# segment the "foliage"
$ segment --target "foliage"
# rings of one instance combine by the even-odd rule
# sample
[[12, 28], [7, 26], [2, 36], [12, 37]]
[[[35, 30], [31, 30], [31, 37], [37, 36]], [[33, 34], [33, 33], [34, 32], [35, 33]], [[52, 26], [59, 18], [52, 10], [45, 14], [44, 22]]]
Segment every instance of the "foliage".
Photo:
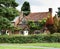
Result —
[[15, 1], [16, 0], [0, 0], [0, 16], [2, 16], [8, 18], [9, 20], [13, 20], [15, 17], [19, 15], [19, 13], [16, 9], [15, 7], [19, 6], [18, 5]]
[[56, 33], [54, 32], [59, 32], [60, 34], [60, 20], [58, 20], [58, 16], [56, 14], [53, 19], [54, 20], [54, 24], [50, 25], [48, 23], [47, 27], [51, 34]]
[[14, 1], [16, 0], [0, 0], [0, 31], [5, 30], [5, 31], [8, 30], [13, 30], [14, 28], [14, 27], [11, 22], [15, 17], [19, 15], [19, 13], [16, 9], [16, 7], [19, 5]]
[[49, 23], [46, 27], [47, 27], [51, 34], [55, 33], [56, 31], [54, 24], [50, 25]]
[[60, 20], [59, 20], [57, 15], [55, 15], [54, 18], [54, 24], [55, 32], [59, 32], [60, 34]]
[[25, 1], [22, 6], [21, 9], [22, 12], [23, 10], [23, 13], [25, 16], [29, 14], [30, 12], [30, 6], [29, 2]]
[[58, 30], [59, 23], [58, 16], [56, 14], [54, 17], [54, 22], [55, 32], [59, 31]]
[[[51, 21], [50, 16], [49, 19], [47, 18], [47, 21], [49, 21], [50, 18], [50, 22], [47, 22], [46, 26], [52, 35], [52, 34], [56, 32], [56, 28], [54, 24], [50, 24], [50, 22], [53, 22]], [[55, 17], [54, 20], [53, 20], [55, 24]]]
[[60, 42], [60, 35], [55, 34], [47, 35], [41, 34], [39, 35], [35, 35], [23, 36], [0, 36], [0, 43], [40, 43], [45, 42], [43, 43], [50, 42], [48, 43], [53, 42]]
[[28, 24], [31, 30], [40, 30], [41, 29], [45, 26], [46, 20], [47, 19], [43, 19], [41, 20], [33, 22], [35, 21], [28, 21]]
[[0, 30], [4, 30], [11, 29], [12, 26], [10, 21], [8, 19], [1, 16], [0, 17]]
[[59, 6], [57, 14], [59, 18], [60, 16], [60, 8]]
[[52, 15], [49, 13], [47, 18], [46, 25], [47, 28], [50, 32], [52, 35], [55, 31], [54, 24], [54, 21]]
[[58, 30], [56, 31], [60, 33], [60, 19], [58, 25], [59, 23], [58, 28]]
[[16, 0], [0, 0], [0, 6], [4, 5], [2, 6], [7, 7], [14, 7], [14, 8], [18, 6], [18, 4], [14, 1]]
[[5, 17], [10, 20], [12, 20], [18, 15], [19, 15], [18, 11], [16, 9], [12, 8], [6, 8], [5, 11], [4, 15], [2, 12], [3, 16], [4, 17]]

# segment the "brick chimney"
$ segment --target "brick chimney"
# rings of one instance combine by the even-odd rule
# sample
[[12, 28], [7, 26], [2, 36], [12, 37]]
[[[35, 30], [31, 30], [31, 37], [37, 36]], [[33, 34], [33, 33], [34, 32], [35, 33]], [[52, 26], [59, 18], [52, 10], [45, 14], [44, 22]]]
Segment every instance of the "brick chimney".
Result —
[[53, 13], [52, 12], [52, 8], [49, 8], [49, 12]]
[[52, 8], [49, 8], [49, 11], [51, 17], [52, 15]]
[[52, 8], [49, 8], [49, 16], [51, 16], [47, 19], [46, 24], [47, 26], [48, 24], [51, 25], [54, 23], [52, 15]]

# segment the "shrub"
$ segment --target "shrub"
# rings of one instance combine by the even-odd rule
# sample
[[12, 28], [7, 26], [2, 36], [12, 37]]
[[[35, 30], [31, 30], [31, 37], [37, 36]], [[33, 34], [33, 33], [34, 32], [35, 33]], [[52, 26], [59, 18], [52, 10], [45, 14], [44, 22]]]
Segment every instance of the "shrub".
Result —
[[50, 35], [52, 34], [48, 35], [41, 34], [39, 35], [35, 35], [23, 36], [7, 36], [3, 37], [5, 36], [0, 36], [0, 43], [40, 43], [45, 42], [43, 43], [48, 42], [60, 42], [60, 34], [59, 36], [56, 34], [54, 34]]
[[52, 34], [56, 32], [56, 30], [53, 24], [51, 25], [50, 24], [46, 25], [46, 26], [50, 32]]

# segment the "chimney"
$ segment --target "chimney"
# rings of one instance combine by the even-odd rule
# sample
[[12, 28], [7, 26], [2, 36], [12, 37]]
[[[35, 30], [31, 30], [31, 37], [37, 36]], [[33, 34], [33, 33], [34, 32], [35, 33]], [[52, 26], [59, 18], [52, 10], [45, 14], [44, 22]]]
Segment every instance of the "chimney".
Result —
[[52, 17], [52, 8], [49, 8], [50, 17]]
[[52, 8], [49, 8], [49, 12], [53, 13], [52, 12]]
[[49, 17], [50, 15], [49, 19], [47, 19], [46, 25], [51, 25], [55, 22], [53, 22], [52, 12], [52, 8], [49, 8]]

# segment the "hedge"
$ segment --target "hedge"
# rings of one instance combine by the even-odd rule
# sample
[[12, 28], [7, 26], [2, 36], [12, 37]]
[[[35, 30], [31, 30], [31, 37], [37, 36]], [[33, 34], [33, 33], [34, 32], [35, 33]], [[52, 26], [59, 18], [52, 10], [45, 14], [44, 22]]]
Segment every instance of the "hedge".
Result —
[[43, 43], [50, 42], [60, 42], [60, 35], [54, 34], [56, 35], [35, 35], [23, 36], [0, 36], [0, 43], [40, 43], [45, 42]]

